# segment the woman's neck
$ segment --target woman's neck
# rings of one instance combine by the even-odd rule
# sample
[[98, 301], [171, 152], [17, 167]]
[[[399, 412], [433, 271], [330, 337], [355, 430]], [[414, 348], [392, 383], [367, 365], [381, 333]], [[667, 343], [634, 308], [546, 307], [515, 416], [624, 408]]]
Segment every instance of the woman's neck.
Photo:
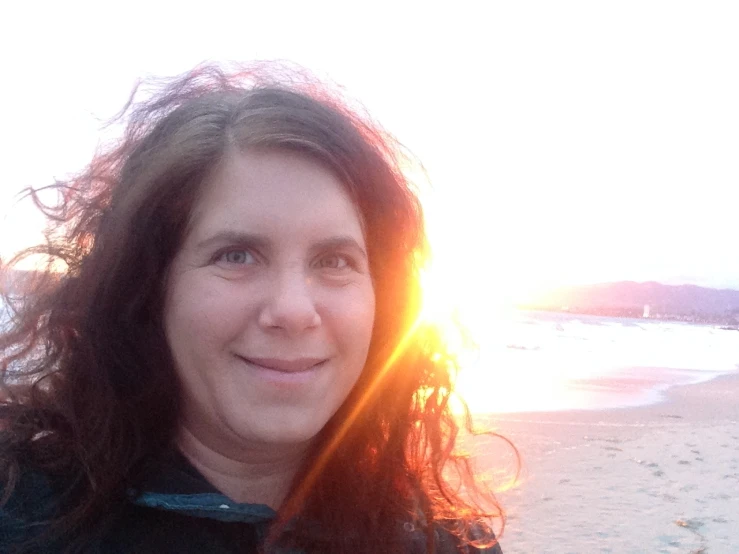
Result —
[[307, 446], [269, 446], [257, 449], [253, 448], [236, 453], [219, 449], [212, 441], [204, 440], [186, 427], [181, 427], [178, 439], [178, 445], [181, 452], [200, 473], [216, 488], [235, 502], [244, 503], [264, 504], [277, 510], [288, 493], [293, 479], [303, 461]]

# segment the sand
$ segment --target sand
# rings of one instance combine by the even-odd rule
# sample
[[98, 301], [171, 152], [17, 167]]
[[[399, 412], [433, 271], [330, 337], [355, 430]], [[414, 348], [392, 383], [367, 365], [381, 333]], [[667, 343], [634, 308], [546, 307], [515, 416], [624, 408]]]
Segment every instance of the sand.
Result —
[[[522, 475], [516, 487], [497, 495], [509, 517], [501, 542], [505, 554], [556, 553], [739, 553], [739, 375], [731, 375], [705, 383], [672, 388], [663, 403], [640, 408], [498, 415], [489, 423], [515, 443], [522, 457]], [[480, 445], [478, 461], [481, 467], [502, 467], [512, 459], [501, 445]]]

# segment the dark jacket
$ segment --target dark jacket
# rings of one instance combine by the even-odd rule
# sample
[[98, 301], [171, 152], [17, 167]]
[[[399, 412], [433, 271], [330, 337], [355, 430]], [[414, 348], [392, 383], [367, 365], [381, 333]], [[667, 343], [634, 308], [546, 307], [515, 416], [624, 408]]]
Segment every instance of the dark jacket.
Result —
[[[173, 553], [182, 554], [220, 554], [255, 553], [264, 539], [268, 526], [277, 514], [266, 505], [236, 503], [216, 490], [184, 457], [177, 454], [138, 491], [129, 491], [129, 500], [115, 519], [115, 524], [103, 530], [89, 549], [90, 553], [121, 554]], [[44, 526], [39, 523], [52, 515], [55, 507], [55, 487], [51, 480], [39, 473], [25, 473], [7, 504], [0, 512], [0, 553], [10, 552], [14, 542], [38, 535]], [[426, 554], [426, 535], [409, 522], [399, 522], [409, 554]], [[499, 546], [481, 551], [476, 549], [458, 550], [456, 540], [448, 533], [440, 529], [435, 533], [438, 539], [437, 554], [449, 554], [459, 552], [501, 554]], [[53, 554], [62, 551], [62, 544], [48, 544], [33, 551]], [[281, 550], [278, 554], [301, 554], [297, 552]]]

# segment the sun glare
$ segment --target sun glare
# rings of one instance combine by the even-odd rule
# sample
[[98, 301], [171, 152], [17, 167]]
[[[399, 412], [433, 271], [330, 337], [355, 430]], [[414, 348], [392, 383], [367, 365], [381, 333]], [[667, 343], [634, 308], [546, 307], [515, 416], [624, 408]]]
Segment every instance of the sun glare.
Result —
[[[515, 275], [506, 271], [471, 267], [463, 255], [461, 261], [448, 254], [453, 251], [454, 238], [447, 236], [447, 240], [430, 244], [434, 257], [421, 275], [423, 297], [422, 322], [435, 327], [445, 346], [458, 361], [459, 369], [454, 390], [467, 404], [473, 413], [509, 412], [524, 408], [547, 406], [567, 395], [558, 376], [546, 371], [538, 372], [537, 367], [520, 365], [522, 358], [507, 345], [516, 340], [511, 335], [516, 327], [514, 322], [520, 315], [515, 305], [536, 294], [541, 285], [532, 279], [517, 283], [513, 282]], [[452, 402], [452, 409], [459, 414], [462, 406], [457, 402]], [[539, 386], [531, 387], [532, 372], [536, 372], [535, 378]]]
[[[495, 334], [494, 329], [502, 319], [502, 313], [491, 308], [485, 318], [474, 306], [475, 292], [468, 290], [462, 295], [463, 288], [457, 285], [456, 281], [431, 266], [420, 275], [423, 293], [423, 305], [421, 315], [421, 323], [434, 327], [445, 347], [459, 362], [461, 371], [456, 386], [457, 392], [466, 400], [480, 383], [464, 378], [464, 374], [476, 365], [480, 345]], [[461, 413], [461, 405], [452, 398], [451, 407], [457, 413]]]

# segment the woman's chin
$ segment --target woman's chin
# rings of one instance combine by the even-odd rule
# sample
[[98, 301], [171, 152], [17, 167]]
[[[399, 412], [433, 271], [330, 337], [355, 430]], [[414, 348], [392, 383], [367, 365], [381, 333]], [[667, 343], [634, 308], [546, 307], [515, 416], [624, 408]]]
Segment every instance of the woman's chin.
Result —
[[235, 430], [243, 443], [248, 445], [259, 444], [286, 447], [292, 445], [300, 447], [310, 443], [320, 431], [323, 425], [309, 424], [305, 421], [296, 421], [284, 420], [282, 421], [272, 421], [256, 426], [251, 421], [249, 425], [237, 425]]

